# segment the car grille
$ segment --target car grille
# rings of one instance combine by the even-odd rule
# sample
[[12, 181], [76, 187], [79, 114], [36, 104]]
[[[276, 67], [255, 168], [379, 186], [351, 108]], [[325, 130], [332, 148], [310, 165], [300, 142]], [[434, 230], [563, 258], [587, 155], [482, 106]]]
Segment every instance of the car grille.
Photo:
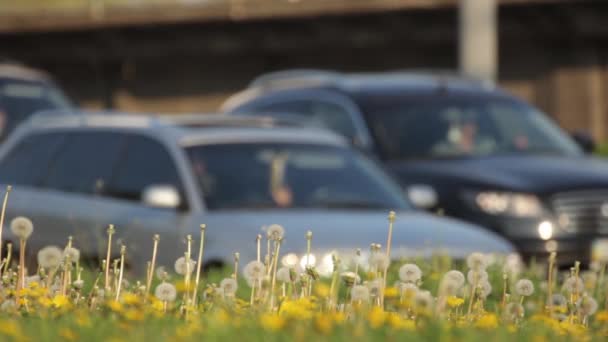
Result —
[[556, 215], [560, 227], [568, 232], [589, 233], [601, 232], [605, 233], [608, 232], [608, 188], [601, 190], [590, 190], [559, 193], [552, 197], [552, 205]]

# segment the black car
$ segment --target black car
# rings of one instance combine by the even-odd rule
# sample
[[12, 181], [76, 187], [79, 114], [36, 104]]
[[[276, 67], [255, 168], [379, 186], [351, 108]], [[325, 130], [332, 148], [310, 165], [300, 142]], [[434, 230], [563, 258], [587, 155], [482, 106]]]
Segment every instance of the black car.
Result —
[[51, 111], [63, 111], [72, 109], [72, 104], [57, 85], [53, 82], [49, 76], [40, 71], [29, 68], [13, 62], [0, 62], [0, 141], [4, 140], [15, 127], [36, 112], [48, 110]]
[[587, 154], [594, 144], [588, 139], [572, 139], [540, 111], [490, 84], [445, 74], [400, 72], [376, 74], [342, 74], [318, 71], [289, 71], [265, 75], [253, 81], [249, 88], [229, 99], [223, 106], [224, 112], [248, 115], [267, 115], [298, 117], [309, 123], [329, 127], [345, 136], [357, 146], [376, 156], [399, 179], [410, 199], [418, 207], [439, 211], [451, 216], [474, 222], [506, 236], [516, 244], [524, 256], [546, 257], [550, 251], [557, 251], [559, 262], [589, 261], [593, 245], [605, 245], [602, 235], [608, 237], [608, 163]]

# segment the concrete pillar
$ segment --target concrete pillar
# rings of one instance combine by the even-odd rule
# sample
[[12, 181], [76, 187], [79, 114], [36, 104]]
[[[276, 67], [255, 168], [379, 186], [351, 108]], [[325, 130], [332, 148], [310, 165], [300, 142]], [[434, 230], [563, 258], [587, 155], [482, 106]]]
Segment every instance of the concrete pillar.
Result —
[[459, 17], [459, 59], [461, 73], [476, 78], [489, 81], [495, 81], [497, 76], [497, 0], [460, 0]]

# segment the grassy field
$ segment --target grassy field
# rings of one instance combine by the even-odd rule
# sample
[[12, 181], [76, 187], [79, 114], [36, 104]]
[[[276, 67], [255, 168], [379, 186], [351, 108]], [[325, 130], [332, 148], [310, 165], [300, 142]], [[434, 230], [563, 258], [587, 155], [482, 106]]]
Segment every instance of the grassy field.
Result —
[[[472, 341], [520, 341], [605, 341], [608, 336], [608, 313], [606, 305], [608, 286], [605, 275], [608, 251], [599, 250], [596, 261], [586, 271], [577, 263], [568, 272], [561, 272], [553, 265], [554, 255], [550, 255], [548, 263], [523, 265], [516, 256], [501, 256], [473, 253], [464, 261], [455, 261], [446, 256], [437, 255], [429, 259], [393, 260], [390, 255], [393, 214], [390, 214], [386, 234], [379, 234], [377, 241], [386, 241], [385, 247], [373, 242], [364, 257], [351, 262], [334, 255], [333, 272], [327, 277], [320, 277], [313, 264], [281, 255], [280, 247], [286, 233], [281, 226], [273, 225], [257, 237], [258, 246], [259, 260], [240, 260], [236, 252], [234, 266], [208, 273], [201, 272], [199, 265], [204, 264], [204, 225], [200, 237], [188, 237], [183, 258], [177, 259], [172, 270], [155, 267], [156, 256], [162, 252], [162, 236], [150, 238], [155, 250], [149, 261], [147, 275], [141, 279], [129, 279], [125, 276], [123, 255], [129, 252], [127, 247], [121, 247], [121, 258], [114, 260], [106, 259], [100, 270], [82, 270], [78, 248], [66, 237], [66, 246], [42, 248], [38, 253], [38, 267], [36, 271], [25, 270], [23, 257], [3, 260], [0, 270], [0, 340], [30, 341], [83, 340], [128, 341], [219, 340], [295, 340], [299, 341], [367, 339], [371, 340]], [[26, 217], [12, 219], [8, 233], [18, 238], [23, 248], [35, 230]], [[108, 255], [111, 255], [114, 227], [109, 227], [107, 236]], [[303, 238], [314, 248], [313, 232]], [[5, 254], [10, 255], [9, 246], [3, 246]]]

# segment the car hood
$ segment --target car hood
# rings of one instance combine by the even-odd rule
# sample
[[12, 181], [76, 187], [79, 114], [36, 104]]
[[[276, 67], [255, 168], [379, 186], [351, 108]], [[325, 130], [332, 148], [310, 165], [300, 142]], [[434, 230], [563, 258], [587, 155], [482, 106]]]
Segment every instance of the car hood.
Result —
[[608, 187], [608, 162], [601, 159], [583, 156], [579, 157], [545, 156], [501, 156], [466, 158], [443, 159], [419, 161], [395, 162], [389, 163], [388, 167], [405, 183], [414, 175], [422, 175], [430, 181], [446, 182], [491, 188], [538, 193], [548, 193], [589, 188]]
[[[281, 249], [281, 254], [294, 253], [301, 256], [306, 252], [306, 231], [313, 231], [312, 248], [315, 253], [325, 253], [329, 251], [340, 251], [352, 254], [358, 247], [367, 252], [371, 243], [380, 243], [385, 247], [388, 233], [387, 211], [321, 210], [287, 210], [235, 211], [215, 211], [204, 216], [204, 221], [207, 225], [205, 255], [214, 258], [225, 260], [238, 251], [245, 262], [256, 257], [255, 236], [262, 232], [262, 227], [277, 223], [285, 227], [285, 236]], [[514, 247], [504, 239], [479, 227], [456, 220], [440, 217], [416, 211], [398, 212], [393, 231], [392, 250], [395, 257], [428, 254], [440, 250], [456, 258], [461, 258], [475, 251], [485, 252], [510, 253], [514, 251]]]

